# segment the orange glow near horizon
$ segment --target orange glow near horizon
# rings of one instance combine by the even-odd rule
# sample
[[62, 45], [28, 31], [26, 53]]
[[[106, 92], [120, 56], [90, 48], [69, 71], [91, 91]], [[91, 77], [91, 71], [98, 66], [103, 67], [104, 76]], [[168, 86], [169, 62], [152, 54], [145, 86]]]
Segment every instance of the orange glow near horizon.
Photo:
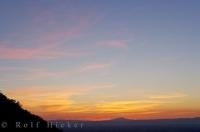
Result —
[[[155, 119], [170, 118], [174, 118], [195, 117], [200, 116], [200, 109], [195, 109], [191, 108], [187, 109], [183, 107], [189, 106], [187, 103], [176, 101], [182, 98], [186, 97], [186, 95], [181, 93], [177, 93], [170, 95], [169, 94], [163, 95], [150, 96], [144, 99], [131, 100], [109, 101], [100, 101], [102, 102], [94, 101], [93, 103], [85, 102], [78, 102], [71, 97], [78, 95], [78, 96], [82, 96], [92, 91], [88, 86], [81, 87], [79, 86], [71, 86], [74, 90], [57, 90], [49, 88], [41, 87], [35, 88], [37, 87], [26, 89], [22, 89], [14, 92], [12, 91], [7, 91], [7, 95], [15, 99], [20, 101], [23, 107], [28, 110], [35, 114], [37, 114], [48, 120], [56, 119], [79, 120], [106, 120], [115, 118], [122, 117], [130, 119]], [[108, 84], [104, 86], [109, 86]]]

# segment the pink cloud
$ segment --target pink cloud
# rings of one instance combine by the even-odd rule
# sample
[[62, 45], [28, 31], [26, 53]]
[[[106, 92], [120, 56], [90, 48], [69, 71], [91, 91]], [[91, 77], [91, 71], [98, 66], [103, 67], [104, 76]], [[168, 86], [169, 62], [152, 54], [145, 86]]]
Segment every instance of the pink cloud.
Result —
[[[56, 25], [52, 26], [50, 26], [48, 27], [48, 32], [46, 32], [43, 28], [39, 29], [41, 35], [42, 36], [38, 38], [38, 43], [48, 46], [46, 48], [53, 47], [53, 48], [59, 45], [61, 45], [67, 41], [78, 37], [82, 35], [84, 35], [83, 31], [88, 28], [90, 27], [98, 21], [100, 20], [95, 16], [93, 15], [75, 16], [62, 16], [63, 19], [66, 19], [73, 22], [73, 24], [72, 26], [68, 26], [63, 20], [61, 21], [55, 17], [58, 17], [52, 12], [48, 11], [44, 11], [35, 18], [37, 20], [39, 20], [39, 24], [44, 23], [46, 23], [50, 21]], [[53, 30], [52, 29], [52, 27], [56, 27], [57, 28], [53, 28], [54, 31], [53, 32], [49, 31], [49, 30]], [[46, 21], [41, 21], [41, 19]]]
[[38, 49], [34, 49], [30, 48], [31, 49], [17, 48], [12, 48], [8, 46], [2, 45], [0, 45], [0, 59], [23, 59], [34, 58], [32, 57], [37, 58], [39, 54], [36, 54], [40, 51]]
[[[89, 25], [90, 25], [89, 19], [86, 18], [88, 17], [82, 17], [78, 24], [68, 29], [61, 29], [57, 31], [52, 32], [48, 32], [42, 33], [40, 37], [33, 38], [34, 42], [30, 43], [34, 43], [35, 47], [31, 47], [23, 48], [9, 46], [4, 43], [0, 43], [0, 59], [20, 60], [39, 59], [52, 59], [62, 57], [77, 57], [82, 56], [89, 53], [80, 49], [72, 49], [64, 48], [66, 49], [61, 49], [61, 45], [65, 44], [68, 41], [78, 37], [82, 35], [82, 31]], [[26, 42], [29, 43], [31, 42]], [[13, 43], [9, 44], [10, 45]]]
[[127, 41], [125, 40], [106, 40], [104, 41], [98, 42], [97, 44], [102, 46], [114, 48], [123, 48], [127, 47]]
[[80, 69], [80, 72], [94, 71], [101, 71], [109, 68], [111, 65], [110, 63], [90, 63], [92, 64], [88, 64], [84, 66]]
[[13, 48], [8, 46], [2, 45], [0, 47], [0, 59], [7, 59], [16, 60], [14, 59], [18, 60], [35, 59], [41, 59], [46, 58], [48, 59], [53, 58], [59, 55], [60, 54], [55, 51], [49, 50], [41, 48]]
[[82, 17], [77, 21], [80, 23], [73, 25], [75, 26], [65, 29], [60, 29], [59, 31], [51, 32], [45, 32], [45, 35], [42, 35], [39, 39], [39, 43], [43, 44], [44, 45], [48, 48], [50, 47], [52, 48], [53, 46], [53, 48], [57, 46], [61, 45], [65, 42], [72, 39], [76, 38], [82, 35], [83, 35], [83, 30], [87, 28], [88, 26], [92, 24], [92, 21], [91, 23], [90, 18], [86, 17]]
[[46, 47], [36, 48], [13, 48], [8, 46], [2, 45], [0, 45], [0, 59], [17, 60], [21, 60], [38, 59], [53, 59], [63, 57], [79, 57], [88, 54], [86, 51], [73, 49], [67, 49], [64, 51], [58, 50], [51, 48]]

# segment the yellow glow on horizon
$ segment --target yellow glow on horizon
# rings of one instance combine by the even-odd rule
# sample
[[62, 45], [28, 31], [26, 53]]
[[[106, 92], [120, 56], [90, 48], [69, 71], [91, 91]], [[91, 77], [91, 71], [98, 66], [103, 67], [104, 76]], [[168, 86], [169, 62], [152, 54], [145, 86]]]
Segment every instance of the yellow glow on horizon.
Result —
[[[160, 118], [187, 117], [192, 117], [190, 116], [200, 115], [199, 109], [179, 109], [180, 105], [177, 101], [180, 99], [184, 99], [188, 95], [181, 93], [168, 94], [147, 96], [146, 98], [127, 100], [122, 99], [115, 100], [103, 101], [99, 102], [94, 100], [92, 104], [88, 102], [80, 102], [76, 100], [73, 100], [72, 96], [81, 96], [86, 95], [92, 91], [92, 90], [97, 89], [101, 87], [111, 87], [111, 85], [103, 85], [101, 86], [91, 86], [95, 89], [91, 89], [91, 87], [81, 86], [75, 86], [71, 89], [66, 88], [58, 89], [46, 87], [36, 87], [24, 88], [17, 91], [7, 91], [8, 96], [20, 101], [20, 102], [24, 108], [47, 119], [77, 119], [98, 120], [109, 119], [111, 118], [122, 117], [134, 119], [147, 119]], [[181, 105], [184, 106], [188, 106], [188, 104], [183, 102]]]

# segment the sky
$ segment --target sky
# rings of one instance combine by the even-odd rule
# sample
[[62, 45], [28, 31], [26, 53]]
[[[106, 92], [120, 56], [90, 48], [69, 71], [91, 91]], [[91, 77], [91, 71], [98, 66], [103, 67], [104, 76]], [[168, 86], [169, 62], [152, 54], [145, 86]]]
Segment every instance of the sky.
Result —
[[200, 9], [200, 1], [194, 0], [111, 0], [22, 0], [16, 1], [12, 0], [0, 0], [0, 90], [8, 96], [17, 100], [22, 104], [23, 108], [27, 109], [33, 113], [39, 115], [48, 120], [53, 119], [101, 120], [122, 117], [133, 119], [178, 118], [183, 117], [195, 117], [200, 116], [200, 51], [200, 19], [199, 15]]

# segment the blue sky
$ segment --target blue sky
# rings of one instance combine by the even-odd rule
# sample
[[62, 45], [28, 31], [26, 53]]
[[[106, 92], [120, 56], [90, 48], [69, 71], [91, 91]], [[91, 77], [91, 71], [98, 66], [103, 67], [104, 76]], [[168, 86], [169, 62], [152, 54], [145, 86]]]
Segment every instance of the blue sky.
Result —
[[[200, 108], [200, 106], [192, 105], [197, 102], [199, 90], [200, 45], [199, 8], [200, 2], [196, 0], [162, 0], [137, 0], [101, 0], [53, 1], [49, 0], [27, 1], [2, 0], [0, 3], [0, 65], [0, 88], [9, 95], [13, 96], [25, 104], [24, 106], [47, 118], [53, 118], [61, 115], [56, 113], [44, 115], [40, 110], [41, 104], [47, 102], [40, 102], [32, 97], [36, 97], [40, 89], [44, 89], [43, 93], [41, 98], [45, 96], [47, 91], [54, 96], [58, 96], [62, 93], [66, 93], [65, 97], [58, 100], [64, 104], [60, 107], [65, 109], [66, 105], [62, 102], [67, 101], [71, 102], [68, 107], [72, 110], [76, 108], [74, 105], [83, 103], [82, 110], [79, 114], [74, 114], [75, 118], [87, 118], [92, 119], [98, 115], [86, 115], [85, 113], [94, 111], [84, 109], [85, 105], [88, 107], [97, 106], [97, 113], [100, 111], [109, 112], [111, 106], [118, 103], [121, 108], [125, 102], [140, 101], [146, 105], [142, 100], [155, 99], [155, 95], [162, 103], [148, 109], [150, 111], [158, 107], [161, 118], [164, 112], [172, 110], [181, 111], [188, 113], [173, 115], [174, 116], [193, 116]], [[110, 105], [105, 107], [103, 110], [98, 107], [102, 102]], [[121, 110], [117, 113], [113, 112], [110, 117], [117, 116], [125, 111]], [[163, 97], [169, 104], [163, 108]], [[34, 103], [33, 105], [28, 104], [30, 97]], [[172, 102], [176, 100], [178, 104], [176, 108]], [[133, 113], [127, 112], [130, 114], [122, 116], [131, 117]], [[20, 97], [26, 91], [27, 97]], [[148, 116], [152, 118], [157, 117], [153, 114]], [[138, 114], [138, 118], [143, 118], [142, 114]], [[61, 92], [53, 94], [54, 90]], [[55, 101], [49, 104], [55, 105]], [[70, 113], [70, 110], [66, 110], [66, 112]], [[53, 97], [49, 96], [46, 100]]]

